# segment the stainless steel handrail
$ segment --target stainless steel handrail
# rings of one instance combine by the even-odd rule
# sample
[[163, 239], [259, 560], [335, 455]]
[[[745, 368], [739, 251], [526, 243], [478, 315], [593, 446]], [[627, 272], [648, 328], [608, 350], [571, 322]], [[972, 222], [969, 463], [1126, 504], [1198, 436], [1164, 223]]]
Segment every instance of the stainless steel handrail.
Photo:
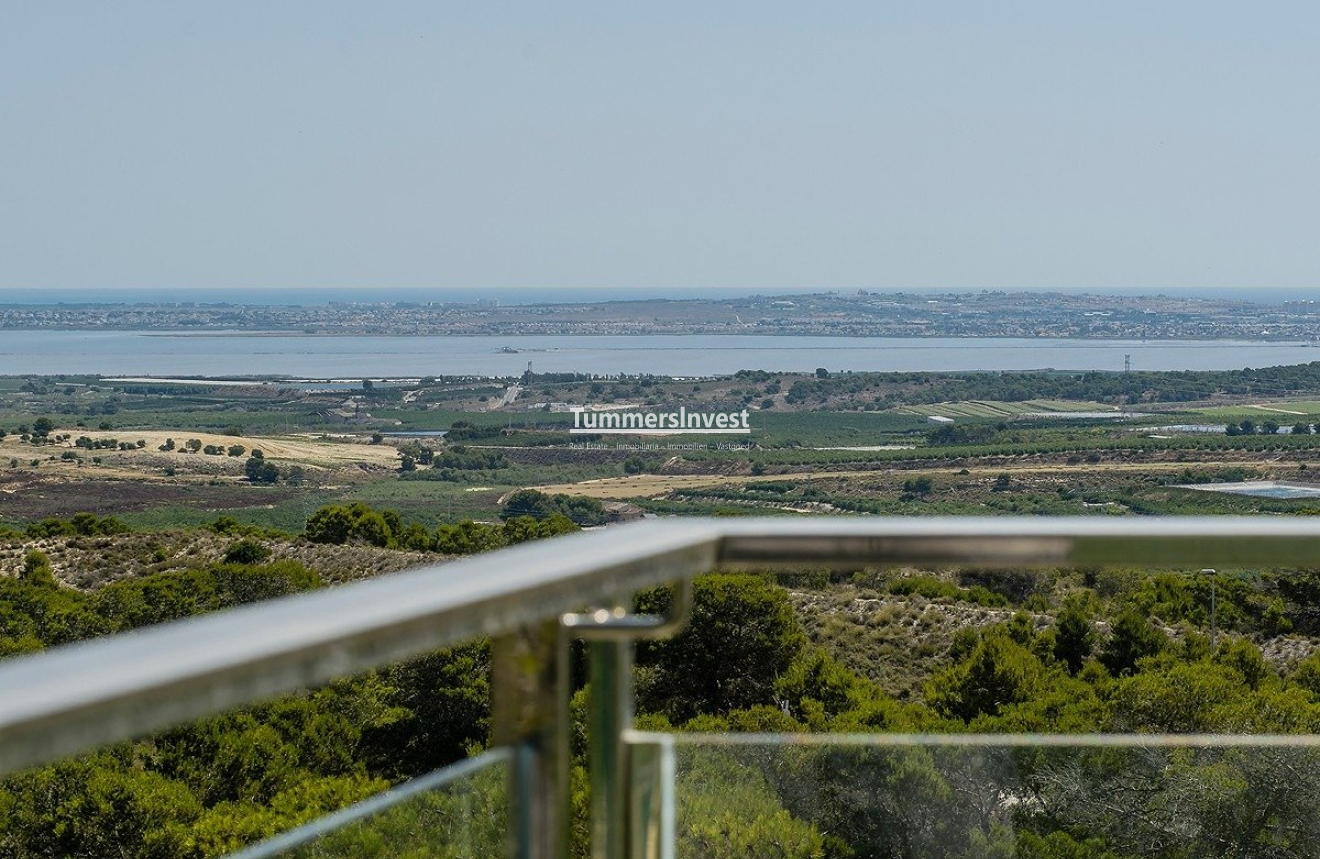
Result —
[[815, 519], [689, 519], [648, 522], [524, 545], [453, 563], [437, 565], [0, 662], [0, 774], [47, 761], [381, 665], [478, 636], [509, 633], [584, 607], [614, 605], [639, 589], [681, 581], [722, 566], [863, 566], [901, 563], [987, 567], [1063, 567], [1121, 565], [1137, 567], [1320, 567], [1320, 521], [1307, 518], [857, 518]]
[[578, 534], [520, 546], [448, 564], [432, 565], [383, 577], [0, 661], [0, 774], [118, 741], [365, 670], [476, 637], [510, 632], [585, 606], [614, 603], [639, 589], [687, 578], [717, 565], [720, 534], [707, 523], [685, 521]]

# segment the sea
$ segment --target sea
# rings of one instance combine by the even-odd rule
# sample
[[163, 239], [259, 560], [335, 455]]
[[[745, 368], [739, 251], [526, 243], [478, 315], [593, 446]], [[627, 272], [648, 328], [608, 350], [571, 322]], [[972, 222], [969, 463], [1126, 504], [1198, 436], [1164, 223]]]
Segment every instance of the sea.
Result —
[[1320, 360], [1320, 348], [1309, 343], [1235, 340], [1094, 340], [1055, 338], [875, 338], [745, 335], [536, 336], [394, 336], [265, 334], [246, 332], [178, 332], [111, 330], [0, 330], [0, 375], [79, 374], [225, 378], [255, 376], [307, 379], [414, 378], [424, 376], [518, 376], [530, 367], [537, 373], [570, 372], [606, 376], [643, 373], [684, 377], [723, 375], [746, 369], [808, 373], [822, 367], [832, 373], [855, 371], [1122, 371], [1127, 360], [1133, 370], [1226, 370], [1306, 363]]

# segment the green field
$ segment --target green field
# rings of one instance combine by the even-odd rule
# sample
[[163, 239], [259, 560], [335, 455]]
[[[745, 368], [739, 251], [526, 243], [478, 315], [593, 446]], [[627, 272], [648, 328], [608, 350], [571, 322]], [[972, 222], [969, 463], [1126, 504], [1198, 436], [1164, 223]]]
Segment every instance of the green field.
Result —
[[1250, 419], [1258, 423], [1264, 420], [1273, 420], [1281, 424], [1290, 424], [1306, 419], [1320, 418], [1320, 400], [1299, 400], [1297, 401], [1278, 401], [1215, 407], [1197, 410], [1197, 414], [1209, 420]]
[[989, 418], [1011, 417], [1023, 414], [1046, 413], [1057, 413], [1066, 417], [1069, 412], [1117, 411], [1113, 406], [1095, 402], [1073, 402], [1040, 399], [1012, 402], [984, 400], [905, 406], [895, 410], [900, 413], [927, 416]]

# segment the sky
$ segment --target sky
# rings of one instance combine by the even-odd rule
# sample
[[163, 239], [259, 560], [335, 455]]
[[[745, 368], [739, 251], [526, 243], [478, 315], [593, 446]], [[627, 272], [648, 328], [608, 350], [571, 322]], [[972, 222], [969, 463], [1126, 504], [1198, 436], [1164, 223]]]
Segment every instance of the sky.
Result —
[[1315, 220], [1320, 199], [1319, 3], [1137, 2], [607, 2], [77, 2], [0, 4], [0, 291], [75, 289], [245, 290], [302, 289], [825, 289], [1294, 289], [1320, 286]]

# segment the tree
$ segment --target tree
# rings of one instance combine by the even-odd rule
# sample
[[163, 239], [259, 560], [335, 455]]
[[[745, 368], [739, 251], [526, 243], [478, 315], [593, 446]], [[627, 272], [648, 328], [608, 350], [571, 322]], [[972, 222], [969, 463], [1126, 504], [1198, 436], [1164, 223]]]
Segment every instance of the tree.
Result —
[[309, 518], [305, 530], [305, 537], [313, 543], [342, 544], [347, 542], [353, 530], [353, 517], [347, 508], [342, 506], [326, 506], [318, 510]]
[[1280, 429], [1280, 424], [1276, 421], [1271, 419], [1263, 422], [1261, 426], [1261, 433], [1269, 435], [1277, 434]]
[[1113, 625], [1111, 636], [1104, 644], [1099, 658], [1102, 664], [1116, 677], [1132, 673], [1140, 659], [1157, 654], [1168, 646], [1168, 637], [1153, 626], [1145, 616], [1132, 607], [1122, 612]]
[[279, 469], [274, 465], [259, 457], [253, 456], [245, 464], [245, 473], [248, 480], [255, 484], [275, 484], [279, 478]]
[[1066, 665], [1071, 674], [1076, 675], [1084, 663], [1091, 655], [1094, 649], [1095, 635], [1091, 621], [1079, 601], [1071, 600], [1060, 613], [1056, 626], [1053, 653], [1055, 658]]
[[1256, 432], [1256, 427], [1253, 421], [1249, 419], [1244, 419], [1238, 424], [1239, 428], [1240, 434], [1247, 435], [1254, 435]]
[[54, 428], [54, 423], [48, 418], [42, 417], [35, 420], [32, 429], [32, 434], [40, 438], [46, 438]]
[[[663, 713], [677, 724], [703, 713], [720, 714], [773, 702], [775, 682], [807, 643], [785, 590], [756, 576], [719, 574], [698, 578], [694, 583], [694, 597], [690, 624], [672, 640], [639, 644], [638, 657], [639, 672], [638, 699], [643, 711]], [[668, 610], [670, 599], [668, 590], [651, 590], [637, 597], [638, 611], [660, 614]]]
[[979, 715], [997, 715], [1003, 707], [1027, 701], [1042, 688], [1045, 671], [1039, 659], [1026, 647], [1014, 640], [1006, 628], [992, 626], [983, 633], [980, 641], [966, 658], [957, 665], [938, 671], [928, 684], [926, 699], [939, 713], [969, 721]]
[[932, 488], [932, 483], [928, 477], [923, 476], [915, 479], [905, 481], [903, 485], [903, 491], [910, 495], [919, 496], [923, 496], [929, 493]]
[[355, 502], [349, 505], [328, 505], [317, 510], [308, 520], [304, 534], [311, 542], [334, 544], [342, 544], [356, 540], [380, 547], [392, 546], [395, 542], [395, 535], [403, 530], [403, 525], [397, 514], [392, 511], [378, 512], [363, 504]]
[[821, 367], [822, 368], [816, 368], [815, 375], [817, 379], [827, 379], [830, 375], [829, 371], [825, 368]]
[[1312, 434], [1312, 425], [1306, 422], [1298, 422], [1293, 426], [1291, 431], [1293, 435], [1303, 435]]
[[362, 382], [362, 389], [365, 391], [372, 391], [374, 388], [374, 382], [369, 379], [364, 379]]
[[189, 439], [185, 445], [186, 449], [190, 452], [195, 453], [202, 449], [203, 445], [199, 439]]
[[56, 587], [57, 585], [48, 556], [36, 549], [28, 552], [24, 558], [24, 565], [20, 578], [25, 584], [43, 587]]
[[466, 755], [468, 749], [485, 741], [489, 730], [490, 704], [489, 672], [490, 664], [489, 646], [484, 643], [474, 643], [435, 653], [385, 670], [381, 675], [389, 691], [386, 703], [397, 714], [383, 724], [364, 731], [363, 740], [366, 756], [375, 768], [395, 778], [413, 777], [431, 771]]
[[605, 510], [600, 501], [582, 496], [571, 496], [564, 494], [549, 495], [535, 490], [526, 489], [514, 492], [506, 500], [500, 515], [503, 520], [527, 515], [539, 520], [557, 514], [566, 516], [579, 526], [598, 525], [605, 522]]

